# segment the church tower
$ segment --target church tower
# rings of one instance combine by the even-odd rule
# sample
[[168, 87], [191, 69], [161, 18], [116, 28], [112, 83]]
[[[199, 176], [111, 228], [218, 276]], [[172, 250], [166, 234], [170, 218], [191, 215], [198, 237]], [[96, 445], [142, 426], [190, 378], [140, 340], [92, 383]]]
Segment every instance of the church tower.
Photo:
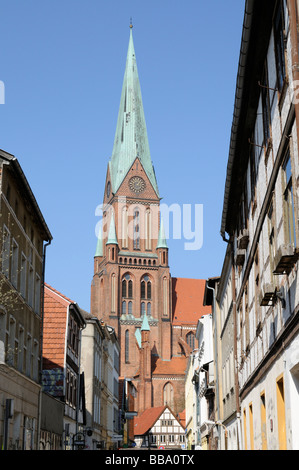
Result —
[[[171, 279], [168, 263], [168, 249], [160, 216], [160, 197], [154, 169], [151, 158], [138, 73], [131, 26], [128, 50], [118, 117], [112, 155], [108, 164], [103, 202], [103, 218], [94, 259], [94, 273], [91, 289], [91, 313], [104, 321], [115, 329], [121, 347], [120, 376], [124, 378], [140, 378], [140, 344], [143, 344], [146, 350], [150, 349], [152, 364], [155, 360], [170, 361], [172, 353], [171, 348]], [[146, 387], [150, 387], [149, 367], [147, 362], [147, 368], [142, 373]], [[156, 406], [152, 398], [146, 401], [147, 406]], [[149, 326], [150, 332], [145, 328], [145, 324]]]

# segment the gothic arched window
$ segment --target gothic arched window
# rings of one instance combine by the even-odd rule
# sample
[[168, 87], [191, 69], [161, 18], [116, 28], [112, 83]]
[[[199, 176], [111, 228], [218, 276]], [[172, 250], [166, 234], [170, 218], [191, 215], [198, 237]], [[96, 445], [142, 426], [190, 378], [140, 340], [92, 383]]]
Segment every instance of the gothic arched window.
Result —
[[129, 330], [126, 330], [125, 335], [125, 362], [128, 363], [129, 361]]
[[192, 350], [194, 349], [195, 343], [195, 336], [193, 332], [189, 332], [186, 336], [186, 339], [187, 343], [191, 349]]
[[134, 235], [133, 241], [134, 249], [140, 249], [140, 228], [139, 213], [138, 209], [135, 209], [134, 212], [134, 232], [133, 237]]
[[171, 408], [173, 408], [174, 400], [174, 392], [172, 384], [169, 382], [167, 382], [164, 387], [163, 390], [163, 403], [164, 405], [168, 405]]
[[133, 298], [133, 282], [130, 278], [130, 276], [131, 275], [127, 274], [123, 277], [122, 282], [122, 298]]
[[145, 313], [145, 302], [141, 302], [141, 316], [143, 317]]

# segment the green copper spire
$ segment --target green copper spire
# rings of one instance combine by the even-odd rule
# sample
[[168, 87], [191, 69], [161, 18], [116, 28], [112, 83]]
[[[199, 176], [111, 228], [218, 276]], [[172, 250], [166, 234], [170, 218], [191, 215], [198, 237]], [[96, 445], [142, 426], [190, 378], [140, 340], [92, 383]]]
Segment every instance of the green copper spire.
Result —
[[109, 165], [111, 177], [112, 190], [115, 194], [134, 161], [137, 156], [138, 156], [147, 175], [157, 195], [158, 195], [158, 188], [150, 153], [145, 119], [138, 73], [131, 26], [128, 50], [120, 104], [117, 124], [112, 155]]
[[141, 331], [150, 331], [150, 327], [148, 321], [147, 315], [145, 313], [143, 319], [143, 320], [141, 328]]
[[160, 225], [159, 236], [157, 246], [156, 248], [168, 248], [166, 240], [164, 228], [163, 220], [161, 217]]
[[106, 241], [106, 245], [109, 244], [118, 244], [116, 233], [116, 231], [114, 217], [113, 213], [112, 212], [111, 218], [110, 225], [107, 242]]

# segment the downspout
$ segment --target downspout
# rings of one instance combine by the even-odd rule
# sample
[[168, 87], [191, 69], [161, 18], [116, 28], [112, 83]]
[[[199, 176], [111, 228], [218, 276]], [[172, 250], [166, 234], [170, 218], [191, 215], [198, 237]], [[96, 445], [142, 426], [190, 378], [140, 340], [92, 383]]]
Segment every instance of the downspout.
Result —
[[37, 450], [39, 450], [40, 437], [41, 425], [41, 420], [42, 398], [42, 381], [43, 359], [43, 340], [44, 318], [44, 294], [45, 272], [46, 249], [51, 243], [51, 238], [45, 245], [44, 243], [43, 252], [42, 278], [41, 289], [41, 321], [40, 344], [40, 355], [39, 378], [39, 383], [41, 387], [39, 393], [38, 416], [38, 422], [37, 443]]
[[236, 297], [236, 292], [235, 275], [234, 252], [234, 247], [232, 242], [231, 246], [232, 278], [232, 292], [233, 308], [234, 330], [234, 346], [235, 374], [234, 372], [235, 378], [235, 384], [236, 406], [237, 419], [238, 439], [238, 450], [242, 450], [241, 430], [240, 421], [240, 410], [239, 387], [238, 372], [237, 349], [237, 320]]
[[[84, 323], [82, 327], [80, 329], [79, 346], [78, 357], [78, 376], [77, 395], [76, 415], [76, 434], [78, 434], [79, 422], [79, 412], [80, 400], [81, 380], [81, 356], [82, 336], [82, 332], [86, 327], [86, 323]], [[85, 391], [84, 394], [85, 396]]]

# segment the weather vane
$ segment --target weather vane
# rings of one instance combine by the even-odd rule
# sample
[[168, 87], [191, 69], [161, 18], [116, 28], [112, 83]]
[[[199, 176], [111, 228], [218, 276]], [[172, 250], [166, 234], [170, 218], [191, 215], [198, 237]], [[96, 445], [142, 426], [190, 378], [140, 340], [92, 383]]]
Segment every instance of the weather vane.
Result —
[[133, 28], [132, 21], [132, 16], [130, 19], [130, 28]]

